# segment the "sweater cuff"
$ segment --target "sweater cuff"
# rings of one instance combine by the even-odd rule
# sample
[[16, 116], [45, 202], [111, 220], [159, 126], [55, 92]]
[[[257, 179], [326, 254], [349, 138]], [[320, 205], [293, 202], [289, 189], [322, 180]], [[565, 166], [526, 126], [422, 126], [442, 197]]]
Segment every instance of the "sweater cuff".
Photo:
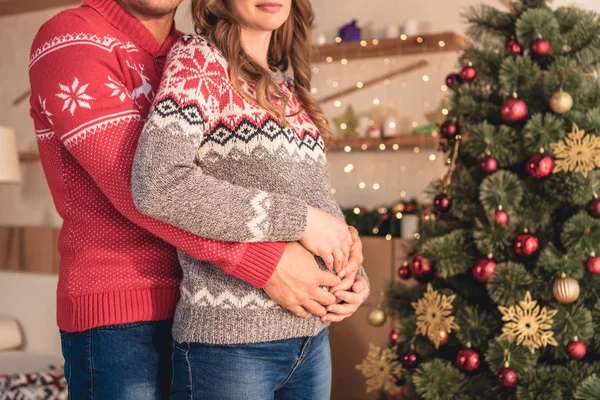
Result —
[[282, 242], [261, 242], [259, 243], [249, 243], [237, 267], [232, 271], [230, 275], [246, 282], [257, 288], [261, 289], [265, 287], [275, 270], [283, 254], [286, 243]]

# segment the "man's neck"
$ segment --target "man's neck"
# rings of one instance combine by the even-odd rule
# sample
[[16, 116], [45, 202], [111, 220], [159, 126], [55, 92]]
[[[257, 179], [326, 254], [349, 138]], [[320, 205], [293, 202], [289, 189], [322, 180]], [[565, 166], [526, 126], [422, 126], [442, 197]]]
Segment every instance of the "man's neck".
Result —
[[269, 46], [272, 34], [272, 32], [267, 32], [255, 31], [242, 28], [241, 33], [241, 38], [245, 51], [253, 58], [265, 68], [269, 69], [267, 58]]
[[175, 9], [170, 13], [161, 16], [149, 15], [139, 12], [121, 1], [122, 6], [145, 26], [152, 34], [160, 46], [165, 42], [169, 35], [173, 26], [174, 21]]

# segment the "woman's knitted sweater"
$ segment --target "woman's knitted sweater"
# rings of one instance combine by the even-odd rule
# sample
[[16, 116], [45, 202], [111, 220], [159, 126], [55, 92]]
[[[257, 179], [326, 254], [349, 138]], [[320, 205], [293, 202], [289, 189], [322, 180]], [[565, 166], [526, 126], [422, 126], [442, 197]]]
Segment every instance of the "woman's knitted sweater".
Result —
[[[284, 90], [292, 94], [287, 105], [287, 125], [257, 105], [247, 101], [232, 87], [227, 63], [221, 52], [211, 43], [199, 36], [185, 36], [172, 49], [167, 60], [162, 82], [139, 142], [133, 169], [133, 193], [136, 204], [142, 212], [203, 237], [238, 242], [297, 241], [305, 230], [308, 204], [343, 220], [342, 211], [332, 197], [323, 142], [316, 127], [293, 95], [294, 87], [292, 80], [279, 72], [273, 76]], [[208, 262], [199, 261], [180, 251], [179, 256], [183, 271], [181, 298], [176, 310], [174, 325], [174, 337], [176, 341], [221, 344], [261, 342], [316, 335], [327, 326], [316, 315], [306, 320], [297, 317], [274, 302], [261, 290], [226, 274]], [[326, 270], [321, 259], [317, 257], [320, 267]]]

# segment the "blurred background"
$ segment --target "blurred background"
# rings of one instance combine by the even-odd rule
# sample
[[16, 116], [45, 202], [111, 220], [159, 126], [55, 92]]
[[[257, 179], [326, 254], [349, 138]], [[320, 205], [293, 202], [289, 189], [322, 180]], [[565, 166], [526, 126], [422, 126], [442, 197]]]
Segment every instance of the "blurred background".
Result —
[[[404, 218], [419, 209], [415, 206], [427, 200], [427, 184], [445, 173], [447, 160], [438, 149], [436, 123], [444, 122], [447, 74], [460, 71], [457, 61], [458, 50], [467, 45], [461, 11], [474, 2], [467, 0], [430, 0], [410, 1], [388, 0], [313, 0], [316, 19], [314, 28], [313, 91], [338, 134], [338, 139], [327, 156], [335, 198], [360, 227], [365, 243], [365, 264], [372, 283], [372, 297], [352, 319], [332, 327], [332, 348], [334, 360], [334, 399], [365, 399], [363, 378], [354, 367], [366, 354], [369, 342], [385, 345], [389, 329], [376, 329], [367, 322], [368, 311], [376, 305], [386, 281], [394, 278], [408, 251], [408, 243], [417, 229], [415, 219]], [[31, 42], [40, 26], [61, 10], [78, 5], [76, 0], [0, 0], [0, 125], [10, 128], [16, 135], [16, 151], [11, 141], [0, 141], [0, 166], [18, 150], [20, 183], [3, 183], [0, 170], [0, 271], [0, 303], [0, 373], [27, 371], [35, 365], [60, 362], [60, 347], [54, 319], [55, 286], [58, 261], [55, 244], [61, 220], [55, 210], [41, 166], [36, 157], [36, 142], [28, 102], [28, 61]], [[177, 28], [187, 33], [193, 32], [188, 0], [184, 0], [176, 16]], [[555, 0], [555, 7], [573, 3], [600, 12], [600, 2], [593, 0]], [[18, 320], [20, 339], [11, 341], [2, 336], [2, 328], [11, 324], [8, 320]], [[477, 2], [502, 7], [501, 0], [480, 0]], [[12, 344], [10, 355], [3, 351], [3, 341]], [[391, 224], [383, 215], [389, 215], [396, 225]]]

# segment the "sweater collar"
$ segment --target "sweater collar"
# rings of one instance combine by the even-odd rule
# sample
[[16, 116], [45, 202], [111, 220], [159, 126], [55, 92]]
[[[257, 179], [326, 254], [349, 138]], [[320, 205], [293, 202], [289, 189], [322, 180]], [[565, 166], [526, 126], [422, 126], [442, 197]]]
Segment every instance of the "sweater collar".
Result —
[[83, 0], [82, 5], [93, 9], [118, 30], [125, 34], [136, 44], [154, 57], [158, 57], [165, 56], [173, 43], [177, 40], [180, 34], [175, 28], [175, 22], [166, 41], [161, 46], [156, 40], [150, 31], [138, 20], [123, 7], [118, 0]]

